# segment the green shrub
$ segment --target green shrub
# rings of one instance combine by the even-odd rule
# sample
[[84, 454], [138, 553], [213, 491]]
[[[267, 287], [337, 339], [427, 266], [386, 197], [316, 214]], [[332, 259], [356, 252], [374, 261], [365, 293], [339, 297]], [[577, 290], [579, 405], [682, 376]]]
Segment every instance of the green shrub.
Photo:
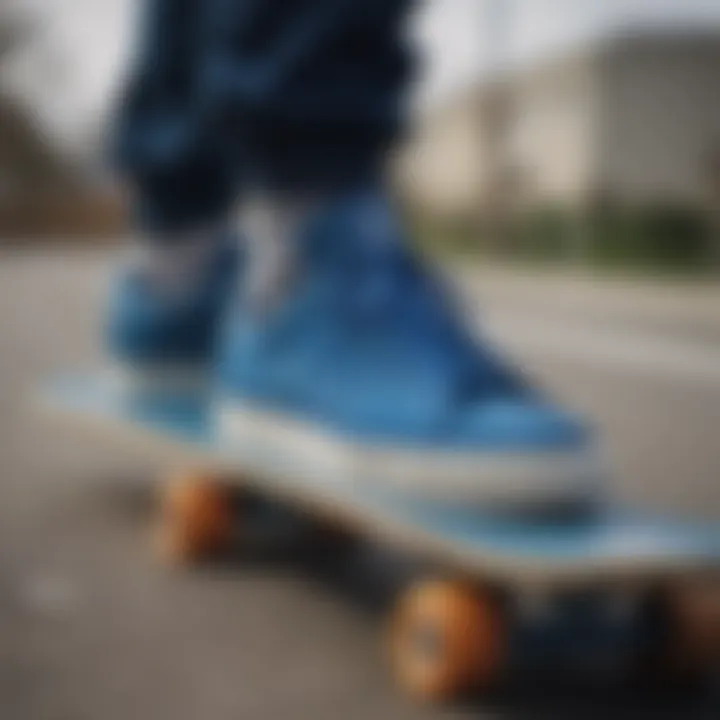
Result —
[[553, 207], [544, 207], [522, 214], [510, 223], [505, 252], [507, 256], [526, 260], [551, 262], [566, 259], [570, 253], [574, 227], [572, 215], [561, 208]]
[[657, 270], [698, 270], [707, 267], [711, 260], [706, 219], [698, 209], [668, 204], [641, 206], [606, 205], [583, 213], [555, 205], [538, 206], [505, 219], [464, 216], [435, 218], [419, 211], [407, 213], [408, 223], [412, 234], [420, 244], [432, 252], [448, 253], [476, 253], [514, 260], [549, 263], [572, 261], [605, 267]]
[[706, 224], [701, 213], [696, 210], [668, 205], [657, 205], [632, 208], [617, 208], [589, 214], [592, 241], [590, 247], [590, 261], [603, 265], [636, 267], [641, 266], [662, 269], [685, 269], [701, 267], [709, 261]]

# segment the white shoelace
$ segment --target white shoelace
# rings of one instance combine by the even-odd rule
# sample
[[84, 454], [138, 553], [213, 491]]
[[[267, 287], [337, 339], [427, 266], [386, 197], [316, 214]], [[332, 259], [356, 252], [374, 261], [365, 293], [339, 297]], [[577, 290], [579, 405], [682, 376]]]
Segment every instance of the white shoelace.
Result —
[[238, 209], [237, 222], [245, 241], [247, 268], [243, 281], [243, 296], [253, 308], [262, 311], [278, 302], [287, 292], [297, 269], [298, 259], [296, 236], [317, 205], [314, 199], [303, 197], [283, 199], [261, 194], [256, 194], [246, 199]]

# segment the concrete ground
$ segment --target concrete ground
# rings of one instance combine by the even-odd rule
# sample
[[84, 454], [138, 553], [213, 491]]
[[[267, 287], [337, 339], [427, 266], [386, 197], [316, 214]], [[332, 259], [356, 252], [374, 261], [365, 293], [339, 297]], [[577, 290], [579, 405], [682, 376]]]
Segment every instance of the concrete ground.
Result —
[[[130, 455], [109, 443], [46, 423], [26, 411], [27, 396], [49, 370], [89, 363], [97, 356], [97, 325], [107, 278], [108, 258], [100, 253], [57, 251], [0, 255], [0, 706], [1, 720], [204, 720], [284, 718], [322, 720], [433, 717], [437, 716], [498, 718], [717, 717], [710, 709], [682, 702], [673, 706], [608, 694], [558, 690], [527, 693], [441, 710], [421, 710], [397, 696], [384, 670], [369, 587], [375, 581], [371, 567], [352, 569], [334, 579], [276, 558], [234, 563], [187, 574], [159, 569], [145, 548], [149, 507], [147, 481], [162, 463], [151, 455]], [[719, 521], [720, 517], [720, 330], [719, 293], [709, 289], [699, 293], [676, 286], [641, 287], [465, 272], [461, 280], [474, 315], [481, 297], [484, 325], [551, 391], [596, 422], [615, 470], [611, 481], [617, 494], [631, 503]]]

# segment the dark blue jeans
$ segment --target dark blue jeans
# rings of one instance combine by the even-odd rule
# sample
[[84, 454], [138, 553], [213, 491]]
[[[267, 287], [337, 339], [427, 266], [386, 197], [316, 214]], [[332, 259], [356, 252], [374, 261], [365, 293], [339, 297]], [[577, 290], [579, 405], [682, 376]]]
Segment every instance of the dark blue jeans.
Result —
[[219, 218], [248, 183], [275, 191], [319, 190], [362, 182], [378, 174], [388, 149], [402, 125], [402, 91], [406, 84], [409, 57], [402, 38], [402, 22], [412, 0], [148, 0], [140, 41], [114, 133], [116, 163], [137, 191], [137, 220], [148, 229], [163, 233], [185, 229]]

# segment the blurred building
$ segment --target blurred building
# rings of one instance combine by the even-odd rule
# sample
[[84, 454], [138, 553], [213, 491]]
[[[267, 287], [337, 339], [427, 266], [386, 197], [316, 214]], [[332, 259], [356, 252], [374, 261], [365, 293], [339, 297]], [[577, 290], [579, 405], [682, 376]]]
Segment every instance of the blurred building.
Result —
[[461, 215], [480, 211], [544, 205], [583, 207], [599, 203], [661, 204], [703, 208], [720, 203], [720, 33], [664, 32], [609, 36], [586, 48], [510, 71], [505, 76], [467, 90], [421, 124], [401, 158], [398, 170], [403, 190], [412, 204], [440, 215]]
[[4, 206], [17, 203], [29, 197], [44, 194], [58, 188], [74, 184], [75, 179], [69, 167], [65, 166], [33, 122], [30, 114], [11, 97], [0, 95], [0, 205]]
[[85, 235], [93, 236], [114, 234], [122, 228], [123, 212], [118, 200], [105, 182], [100, 182], [82, 167], [75, 165], [59, 153], [33, 121], [32, 116], [13, 99], [0, 95], [0, 243], [19, 241], [29, 236], [62, 237]]
[[[75, 236], [79, 234], [102, 235], [115, 232], [121, 227], [122, 211], [119, 202], [97, 171], [72, 159], [47, 132], [38, 119], [32, 107], [9, 88], [0, 86], [0, 243], [10, 243], [32, 236]], [[23, 47], [32, 35], [32, 28], [0, 16], [0, 63], [19, 48]]]

